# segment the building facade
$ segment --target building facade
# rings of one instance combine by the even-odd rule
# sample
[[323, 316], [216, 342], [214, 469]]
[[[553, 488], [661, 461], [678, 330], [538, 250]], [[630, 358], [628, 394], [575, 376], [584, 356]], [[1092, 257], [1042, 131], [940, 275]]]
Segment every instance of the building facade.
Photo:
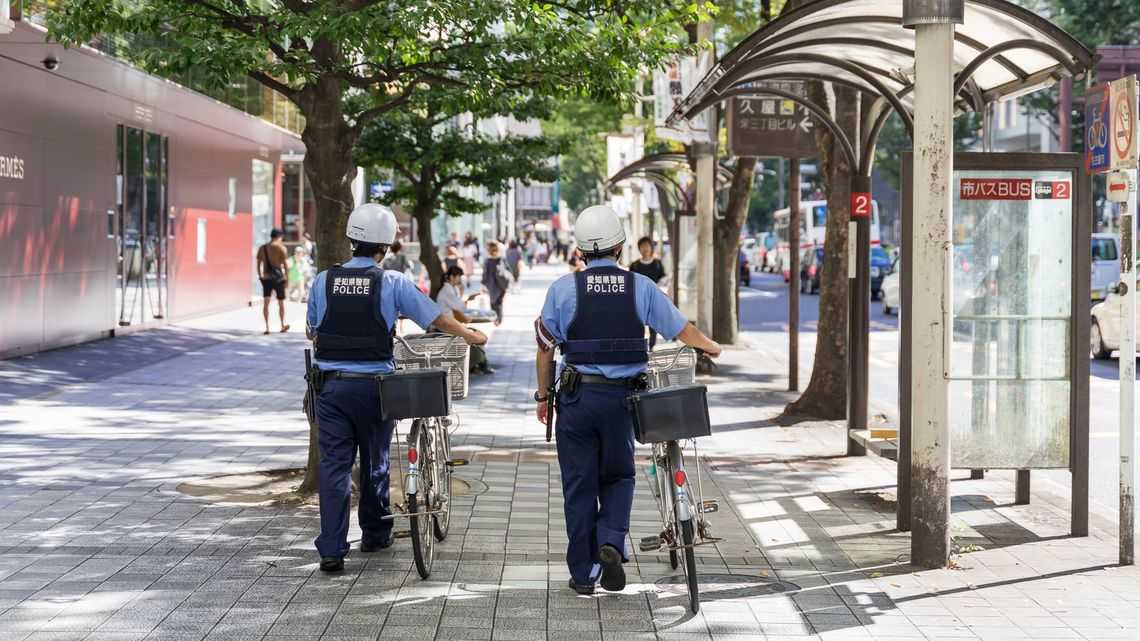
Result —
[[18, 22], [13, 33], [0, 37], [0, 158], [9, 171], [0, 171], [0, 358], [33, 352], [248, 304], [251, 294], [255, 248], [273, 226], [281, 226], [284, 161], [304, 154], [297, 135], [167, 80], [157, 78], [90, 48], [65, 48], [46, 42], [42, 27]]

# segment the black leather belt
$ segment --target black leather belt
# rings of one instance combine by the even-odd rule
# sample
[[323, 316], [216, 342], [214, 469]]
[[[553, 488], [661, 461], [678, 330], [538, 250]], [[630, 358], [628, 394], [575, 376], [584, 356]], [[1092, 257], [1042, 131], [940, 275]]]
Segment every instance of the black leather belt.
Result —
[[615, 386], [636, 389], [644, 386], [644, 381], [640, 378], [623, 378], [613, 379], [598, 375], [584, 374], [579, 374], [579, 382], [586, 384], [597, 384]]
[[343, 380], [376, 380], [383, 374], [376, 374], [349, 372], [345, 371], [334, 370], [324, 372], [325, 376], [328, 378]]

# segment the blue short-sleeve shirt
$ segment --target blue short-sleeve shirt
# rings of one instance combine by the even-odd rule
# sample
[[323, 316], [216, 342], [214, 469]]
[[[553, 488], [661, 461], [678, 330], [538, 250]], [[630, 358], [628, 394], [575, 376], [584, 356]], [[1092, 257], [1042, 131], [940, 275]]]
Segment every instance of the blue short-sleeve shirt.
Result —
[[[406, 316], [422, 328], [428, 328], [438, 317], [440, 312], [437, 304], [419, 290], [409, 277], [397, 271], [387, 270], [383, 274], [383, 285], [379, 304], [381, 315], [392, 329], [399, 315]], [[309, 333], [314, 332], [327, 311], [326, 272], [321, 272], [314, 279], [309, 296], [306, 321]], [[318, 360], [314, 363], [319, 369], [371, 374], [386, 374], [395, 370], [395, 361], [338, 361]], [[348, 268], [363, 268], [377, 265], [370, 257], [354, 257], [341, 265]]]
[[[681, 333], [687, 323], [686, 319], [658, 287], [649, 278], [635, 273], [635, 301], [638, 317], [646, 325], [664, 337], [671, 340]], [[557, 280], [548, 291], [539, 320], [539, 343], [549, 342], [557, 345], [565, 342], [568, 329], [575, 316], [577, 304], [577, 291], [574, 274], [568, 274]], [[609, 378], [628, 378], [636, 376], [646, 371], [647, 364], [581, 364], [576, 368], [584, 374], [599, 375]], [[605, 259], [589, 262], [587, 269], [616, 266], [616, 261]]]

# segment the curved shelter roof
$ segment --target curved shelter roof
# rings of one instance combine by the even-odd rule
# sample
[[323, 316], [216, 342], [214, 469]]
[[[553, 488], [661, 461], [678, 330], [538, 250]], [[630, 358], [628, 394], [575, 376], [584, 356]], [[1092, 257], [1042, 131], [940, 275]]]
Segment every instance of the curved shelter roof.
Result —
[[[902, 26], [903, 0], [815, 0], [787, 12], [753, 33], [717, 63], [670, 116], [671, 121], [697, 113], [729, 89], [764, 80], [826, 80], [849, 85], [896, 102], [895, 108], [911, 109], [914, 59], [914, 31]], [[956, 89], [959, 107], [977, 110], [992, 100], [1035, 90], [1066, 76], [1079, 77], [1094, 65], [1094, 54], [1044, 17], [1004, 0], [965, 0], [964, 23], [956, 26], [954, 64], [958, 74]]]
[[[689, 168], [689, 158], [683, 153], [660, 153], [643, 157], [618, 171], [607, 180], [607, 184], [612, 185], [647, 171], [658, 172], [665, 172]], [[730, 169], [717, 165], [717, 178], [718, 188], [726, 186], [731, 182], [733, 175]]]

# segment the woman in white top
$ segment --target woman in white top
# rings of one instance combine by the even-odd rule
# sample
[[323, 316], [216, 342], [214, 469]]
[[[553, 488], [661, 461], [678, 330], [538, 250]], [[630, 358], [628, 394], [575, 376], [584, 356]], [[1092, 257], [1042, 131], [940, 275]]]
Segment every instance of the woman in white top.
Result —
[[[450, 266], [445, 273], [445, 282], [435, 299], [442, 315], [450, 316], [461, 323], [467, 323], [471, 320], [467, 312], [465, 302], [477, 296], [476, 294], [464, 298], [464, 269], [458, 266]], [[470, 371], [474, 373], [490, 374], [494, 371], [489, 366], [485, 350], [479, 346], [472, 346], [470, 360]]]
[[436, 301], [442, 315], [451, 316], [461, 323], [465, 323], [470, 321], [466, 311], [463, 283], [464, 270], [458, 266], [453, 266], [448, 268], [445, 274], [445, 283], [437, 295]]

